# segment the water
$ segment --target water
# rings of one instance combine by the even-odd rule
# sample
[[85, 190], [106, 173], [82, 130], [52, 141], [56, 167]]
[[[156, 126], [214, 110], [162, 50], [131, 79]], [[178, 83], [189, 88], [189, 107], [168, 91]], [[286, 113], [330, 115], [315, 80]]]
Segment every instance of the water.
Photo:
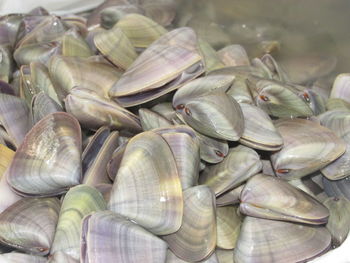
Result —
[[281, 61], [291, 57], [302, 57], [308, 55], [331, 57], [335, 56], [337, 60], [337, 65], [334, 73], [350, 72], [350, 35], [349, 31], [350, 21], [350, 1], [346, 0], [185, 0], [179, 3], [179, 14], [177, 20], [178, 26], [187, 24], [196, 26], [202, 25], [202, 30], [211, 40], [216, 48], [221, 48], [220, 37], [217, 33], [210, 33], [210, 28], [214, 29], [217, 25], [229, 37], [230, 43], [243, 45], [251, 58], [260, 55], [264, 45], [272, 45], [271, 54]]

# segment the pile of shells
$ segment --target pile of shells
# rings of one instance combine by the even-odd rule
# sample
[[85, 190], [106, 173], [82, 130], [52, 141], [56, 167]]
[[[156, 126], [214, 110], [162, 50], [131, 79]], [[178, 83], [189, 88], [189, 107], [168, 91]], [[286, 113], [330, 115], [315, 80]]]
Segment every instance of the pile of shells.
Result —
[[173, 1], [106, 1], [86, 19], [78, 16], [56, 17], [40, 7], [27, 14], [11, 14], [0, 17], [0, 262], [54, 263], [149, 262], [216, 262], [303, 262], [313, 259], [342, 244], [347, 237], [350, 227], [350, 73], [337, 76], [332, 87], [327, 86], [326, 76], [334, 69], [333, 61], [322, 58], [316, 63], [303, 63], [296, 66], [311, 74], [296, 79], [291, 70], [285, 70], [270, 54], [249, 58], [243, 46], [232, 44], [217, 51], [190, 26], [174, 27], [175, 5]]

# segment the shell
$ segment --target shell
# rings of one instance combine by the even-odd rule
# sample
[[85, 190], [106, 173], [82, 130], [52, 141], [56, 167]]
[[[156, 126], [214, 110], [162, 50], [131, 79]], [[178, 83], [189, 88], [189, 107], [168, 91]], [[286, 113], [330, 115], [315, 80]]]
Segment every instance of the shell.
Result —
[[63, 253], [65, 255], [71, 257], [79, 262], [80, 254], [80, 240], [82, 229], [83, 218], [90, 213], [98, 211], [106, 210], [106, 204], [101, 194], [95, 188], [84, 185], [80, 185], [70, 189], [64, 197], [62, 204], [58, 222], [54, 239], [50, 252], [50, 256], [54, 256], [59, 253]]
[[313, 112], [309, 105], [304, 99], [299, 97], [297, 91], [293, 85], [286, 84], [271, 80], [255, 78], [252, 77], [248, 79], [248, 84], [250, 88], [256, 92], [254, 99], [257, 106], [261, 108], [265, 111], [270, 115], [281, 118], [286, 117], [286, 118], [293, 117], [305, 117], [312, 116]]
[[219, 50], [217, 53], [222, 62], [227, 66], [249, 66], [250, 64], [249, 58], [243, 46], [239, 45], [229, 45]]
[[143, 8], [142, 10], [140, 6], [125, 3], [125, 4], [116, 5], [108, 7], [102, 10], [100, 14], [100, 23], [103, 28], [109, 29], [113, 27], [121, 18], [128, 14], [134, 13], [141, 14], [141, 15], [144, 13]]
[[324, 227], [318, 227], [279, 221], [260, 219], [248, 216], [244, 220], [239, 238], [234, 251], [234, 262], [259, 262], [263, 263], [272, 262], [303, 262], [319, 255], [325, 252], [330, 248], [331, 242], [331, 236], [328, 230]]
[[133, 63], [123, 75], [119, 81], [111, 88], [109, 95], [123, 106], [128, 107], [144, 103], [157, 98], [174, 90], [203, 73], [204, 69], [202, 59], [197, 48], [197, 38], [193, 30], [189, 28], [178, 28], [164, 35], [143, 52]]
[[317, 225], [327, 223], [329, 212], [327, 208], [304, 192], [294, 187], [287, 182], [277, 178], [268, 175], [258, 174], [253, 177], [247, 182], [240, 195], [240, 211], [244, 214], [251, 216], [268, 219], [279, 220]]
[[349, 100], [350, 92], [349, 94], [350, 86], [350, 73], [342, 73], [344, 74], [339, 74], [336, 78], [333, 84], [332, 90], [331, 91], [330, 98], [335, 99], [340, 99], [344, 100], [348, 103], [350, 103], [350, 98]]
[[114, 151], [118, 145], [118, 140], [119, 134], [117, 131], [110, 133], [99, 150], [98, 153], [87, 170], [84, 175], [83, 183], [90, 186], [94, 186], [105, 183], [107, 184], [111, 182], [108, 176], [106, 168], [107, 164], [111, 158]]
[[331, 197], [326, 199], [323, 204], [328, 208], [330, 212], [330, 216], [328, 222], [326, 226], [332, 235], [333, 246], [339, 246], [344, 242], [350, 231], [350, 201], [342, 197]]
[[146, 48], [163, 35], [167, 33], [167, 30], [160, 25], [155, 22], [151, 19], [145, 16], [138, 14], [128, 14], [120, 19], [115, 26], [121, 29], [131, 42], [135, 48]]
[[9, 82], [11, 79], [12, 72], [14, 68], [14, 64], [12, 56], [11, 48], [7, 45], [1, 45], [0, 43], [0, 80], [7, 82]]
[[346, 151], [346, 144], [340, 139], [329, 129], [309, 120], [299, 119], [286, 119], [275, 122], [275, 126], [283, 138], [284, 144], [281, 150], [271, 155], [271, 161], [277, 176], [287, 180], [300, 178], [324, 167], [341, 156]]
[[60, 206], [58, 199], [54, 198], [25, 198], [18, 201], [9, 207], [0, 214], [0, 238], [1, 242], [18, 249], [37, 255], [44, 255], [48, 254], [52, 243], [59, 214]]
[[1, 154], [0, 155], [0, 179], [4, 176], [5, 172], [11, 163], [15, 152], [10, 149], [9, 148], [5, 146], [0, 144], [0, 150]]
[[[176, 256], [169, 248], [167, 251], [166, 263], [188, 263], [188, 261], [185, 261]], [[218, 259], [216, 255], [216, 253], [212, 253], [210, 257], [207, 259], [199, 262], [204, 263], [219, 263]]]
[[228, 154], [224, 160], [218, 164], [208, 167], [201, 175], [199, 179], [199, 184], [204, 184], [210, 187], [217, 197], [218, 196], [238, 186], [251, 177], [261, 171], [262, 165], [259, 155], [253, 150], [247, 147], [241, 145], [230, 149]]
[[333, 131], [337, 136], [345, 141], [346, 145], [346, 149], [345, 153], [333, 162], [328, 165], [321, 170], [322, 174], [330, 180], [337, 180], [342, 179], [350, 175], [350, 137], [348, 133], [350, 128], [350, 111], [332, 110], [334, 111], [329, 111], [317, 117], [321, 121], [321, 125], [325, 126]]
[[217, 233], [217, 247], [223, 249], [232, 249], [235, 247], [240, 231], [241, 221], [241, 217], [236, 213], [237, 207], [231, 206], [227, 206], [223, 207], [217, 207], [216, 210]]
[[105, 32], [100, 33], [95, 36], [94, 41], [95, 45], [100, 52], [110, 61], [115, 65], [120, 68], [125, 70], [130, 66], [137, 57], [137, 54], [131, 42], [119, 27], [113, 27], [113, 28]]
[[195, 186], [184, 191], [184, 210], [182, 224], [178, 231], [169, 235], [163, 236], [163, 238], [168, 244], [171, 251], [178, 257], [188, 262], [199, 261], [205, 259], [214, 251], [216, 243], [216, 229], [215, 206], [215, 201], [214, 196], [210, 189], [206, 186]]
[[79, 88], [73, 88], [65, 100], [65, 104], [66, 110], [77, 118], [83, 127], [95, 130], [103, 126], [107, 126], [111, 128], [120, 130], [124, 129], [129, 130], [134, 132], [141, 131], [141, 126], [138, 117], [113, 101], [109, 99], [101, 97], [97, 94], [87, 89]]
[[199, 38], [198, 41], [199, 47], [203, 58], [205, 63], [206, 71], [207, 72], [221, 68], [225, 67], [224, 66], [224, 65], [220, 60], [215, 50], [209, 43], [201, 38]]
[[189, 188], [197, 184], [198, 180], [200, 159], [199, 154], [199, 142], [193, 130], [186, 126], [175, 126], [171, 128], [156, 129], [154, 131], [162, 136], [166, 141], [170, 147], [176, 162], [177, 166], [178, 174], [181, 182], [182, 190]]
[[271, 119], [264, 111], [257, 107], [253, 105], [243, 103], [239, 103], [244, 117], [244, 130], [239, 142], [245, 145], [256, 149], [268, 151], [275, 151], [281, 149], [283, 144], [283, 140], [281, 136], [273, 124]]
[[13, 160], [9, 169], [9, 173], [7, 177], [8, 182], [15, 191], [22, 195], [55, 195], [63, 193], [69, 188], [80, 183], [81, 177], [81, 131], [78, 121], [73, 117], [66, 113], [61, 112], [51, 114], [44, 118], [33, 127], [26, 136], [23, 142], [17, 150]]
[[48, 115], [52, 113], [59, 112], [63, 112], [63, 111], [62, 107], [58, 104], [48, 95], [43, 92], [41, 92], [33, 96], [32, 103], [32, 111], [33, 123], [35, 124]]
[[157, 128], [168, 127], [172, 126], [172, 122], [167, 119], [159, 114], [151, 110], [145, 108], [141, 108], [138, 112], [139, 112], [139, 116], [142, 128], [145, 131], [155, 129]]
[[324, 189], [328, 196], [339, 197], [343, 197], [349, 200], [350, 202], [350, 176], [343, 179], [332, 181], [333, 180], [329, 180], [325, 177], [323, 177], [323, 181]]
[[117, 180], [114, 182], [109, 203], [109, 209], [122, 215], [142, 226], [151, 232], [158, 235], [169, 234], [178, 230], [181, 224], [183, 209], [183, 200], [182, 196], [181, 183], [179, 178], [175, 160], [168, 144], [160, 135], [149, 131], [134, 136], [127, 144], [124, 155], [117, 174]]
[[222, 206], [239, 204], [240, 202], [240, 196], [241, 192], [245, 185], [246, 184], [243, 184], [221, 195], [216, 198], [216, 204], [218, 207]]
[[30, 111], [25, 101], [17, 97], [10, 95], [0, 93], [0, 122], [4, 127], [11, 138], [17, 147], [22, 143], [26, 134], [30, 129], [32, 127], [32, 123], [30, 115]]
[[102, 211], [86, 216], [83, 221], [82, 241], [81, 250], [81, 263], [96, 262], [128, 262], [132, 263], [145, 262], [157, 262], [161, 263], [165, 262], [167, 249], [167, 245], [164, 241], [150, 233], [138, 225], [121, 216], [110, 211]]
[[16, 252], [10, 252], [12, 253], [8, 253], [0, 254], [0, 262], [5, 263], [21, 263], [25, 262], [36, 263], [46, 263], [47, 261], [47, 259], [43, 257], [39, 256], [33, 255], [24, 254]]
[[51, 79], [55, 87], [59, 99], [62, 100], [67, 96], [74, 87], [77, 87], [87, 89], [97, 93], [102, 97], [108, 98], [108, 91], [119, 78], [121, 74], [113, 67], [105, 63], [91, 60], [86, 58], [73, 57], [53, 56], [50, 61], [48, 67]]

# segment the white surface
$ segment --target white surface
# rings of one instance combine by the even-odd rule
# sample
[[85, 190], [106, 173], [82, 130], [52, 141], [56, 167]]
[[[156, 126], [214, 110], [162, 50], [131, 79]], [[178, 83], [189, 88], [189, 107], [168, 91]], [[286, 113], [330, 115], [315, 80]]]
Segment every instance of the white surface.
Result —
[[53, 13], [59, 15], [76, 13], [86, 11], [92, 9], [101, 4], [105, 0], [0, 0], [0, 15], [11, 13], [24, 13], [28, 12], [34, 8], [40, 6], [44, 7], [44, 8]]

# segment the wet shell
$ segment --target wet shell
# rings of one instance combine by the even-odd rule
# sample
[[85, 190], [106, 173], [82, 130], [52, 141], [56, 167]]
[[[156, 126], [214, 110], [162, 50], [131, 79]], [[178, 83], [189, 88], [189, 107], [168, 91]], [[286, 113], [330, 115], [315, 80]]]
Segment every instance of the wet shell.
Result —
[[230, 190], [238, 186], [252, 176], [258, 173], [262, 168], [262, 164], [259, 155], [253, 150], [247, 147], [241, 145], [230, 149], [228, 154], [224, 160], [218, 164], [209, 167], [204, 170], [199, 179], [199, 184], [204, 184], [210, 187], [217, 197], [218, 196], [229, 190]]
[[175, 159], [169, 146], [165, 140], [160, 135], [149, 131], [134, 136], [128, 143], [114, 183], [109, 204], [109, 209], [122, 215], [142, 226], [154, 234], [169, 234], [178, 230], [181, 224], [183, 208], [182, 190]]
[[79, 124], [77, 120], [69, 114], [61, 112], [50, 114], [35, 125], [26, 136], [23, 143], [19, 146], [9, 169], [9, 173], [7, 178], [8, 182], [14, 190], [23, 195], [55, 195], [63, 193], [69, 188], [80, 183], [81, 177], [81, 132]]
[[225, 47], [221, 49], [217, 52], [221, 60], [225, 65], [226, 66], [249, 66], [250, 64], [249, 58], [243, 46], [239, 45], [231, 45]]
[[145, 131], [154, 129], [159, 128], [173, 126], [172, 122], [167, 119], [159, 114], [151, 110], [145, 108], [141, 108], [140, 110], [139, 108], [139, 115], [142, 128]]
[[240, 195], [240, 211], [245, 214], [251, 216], [269, 219], [297, 222], [317, 225], [326, 223], [329, 216], [329, 212], [327, 208], [304, 192], [296, 188], [287, 182], [277, 178], [268, 175], [258, 174], [253, 177], [247, 182]]
[[311, 226], [279, 221], [260, 219], [248, 216], [244, 220], [241, 231], [234, 253], [234, 262], [259, 262], [263, 263], [278, 262], [302, 262], [315, 257], [325, 252], [330, 248], [331, 242], [331, 236], [329, 232], [325, 227]]
[[349, 103], [350, 103], [350, 73], [344, 73], [337, 76], [333, 84], [333, 85], [330, 96], [331, 99], [340, 99], [344, 100]]
[[109, 211], [105, 211], [92, 214], [85, 217], [83, 222], [81, 256], [81, 263], [98, 262], [126, 262], [130, 263], [147, 262], [164, 263], [166, 258], [167, 244], [162, 240], [144, 229], [140, 226], [119, 215]]
[[163, 236], [163, 238], [168, 244], [171, 251], [178, 257], [188, 262], [199, 261], [205, 259], [214, 251], [216, 243], [216, 229], [215, 206], [215, 201], [214, 196], [210, 189], [206, 186], [195, 186], [184, 191], [184, 211], [182, 224], [179, 230], [171, 235]]
[[60, 206], [58, 199], [54, 198], [24, 198], [15, 203], [0, 214], [0, 240], [1, 242], [20, 250], [39, 255], [44, 255], [48, 254], [52, 243], [59, 214]]
[[237, 207], [231, 206], [224, 207], [216, 207], [217, 237], [217, 247], [223, 249], [233, 249], [235, 246], [239, 235], [241, 223], [241, 216], [236, 213]]
[[299, 119], [286, 119], [275, 122], [275, 126], [283, 138], [284, 144], [281, 150], [271, 155], [271, 161], [277, 176], [287, 180], [300, 178], [324, 167], [341, 156], [346, 151], [346, 144], [340, 139], [329, 129], [309, 120]]

